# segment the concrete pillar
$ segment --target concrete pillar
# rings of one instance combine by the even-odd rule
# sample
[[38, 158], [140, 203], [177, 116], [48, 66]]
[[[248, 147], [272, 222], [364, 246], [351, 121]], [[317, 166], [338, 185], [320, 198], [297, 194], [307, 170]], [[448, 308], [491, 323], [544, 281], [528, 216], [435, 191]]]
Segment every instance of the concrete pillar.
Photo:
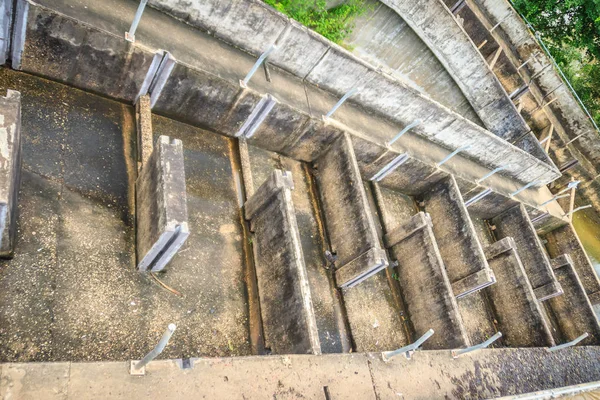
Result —
[[0, 257], [12, 257], [16, 238], [16, 222], [18, 211], [18, 194], [20, 185], [21, 169], [21, 100], [19, 91], [7, 90], [7, 97], [0, 97], [0, 138]]
[[432, 223], [428, 214], [421, 212], [412, 217], [404, 223], [385, 235], [384, 239], [386, 246], [391, 250], [391, 254], [398, 262], [398, 280], [409, 317], [414, 329], [416, 339], [432, 328], [436, 333], [422, 347], [426, 349], [438, 349], [459, 348], [469, 346], [469, 341], [459, 313], [458, 308], [432, 229]]
[[324, 210], [327, 229], [333, 250], [338, 258], [335, 264], [337, 286], [342, 287], [352, 287], [388, 266], [386, 252], [381, 248], [361, 176], [358, 167], [351, 141], [347, 133], [337, 139], [330, 147], [316, 162], [318, 172], [317, 176]]
[[136, 182], [136, 236], [138, 268], [141, 271], [159, 271], [163, 269], [183, 244], [189, 235], [187, 219], [186, 189], [182, 142], [177, 139], [172, 140], [167, 136], [160, 136], [148, 161], [143, 166]]
[[523, 205], [520, 204], [495, 217], [491, 220], [496, 229], [495, 231], [497, 239], [512, 237], [516, 244], [518, 253], [527, 274], [529, 280], [539, 301], [543, 301], [555, 296], [559, 296], [563, 293], [560, 284], [557, 280], [535, 229]]
[[433, 232], [442, 258], [446, 267], [447, 273], [453, 288], [454, 295], [458, 298], [482, 289], [496, 282], [493, 272], [489, 266], [457, 184], [453, 176], [449, 176], [435, 184], [429, 189], [417, 197], [421, 199], [424, 204], [425, 211], [431, 216]]
[[485, 289], [491, 302], [497, 325], [498, 331], [502, 332], [505, 344], [510, 347], [550, 347], [555, 345], [548, 323], [545, 319], [517, 252], [516, 242], [510, 237], [506, 237], [486, 247], [485, 253], [490, 266], [496, 274], [497, 283]]
[[548, 311], [555, 319], [557, 327], [560, 331], [561, 343], [568, 342], [587, 332], [590, 335], [579, 344], [584, 345], [600, 345], [600, 324], [595, 314], [581, 282], [573, 266], [573, 259], [567, 254], [552, 259], [552, 266], [556, 276], [564, 291], [563, 295], [549, 299], [545, 304]]
[[270, 348], [274, 354], [320, 354], [321, 350], [308, 279], [292, 197], [293, 182], [290, 171], [275, 170], [267, 181], [262, 184], [244, 206], [245, 218], [250, 221], [251, 232], [254, 232], [253, 241], [262, 320], [265, 339], [265, 347]]

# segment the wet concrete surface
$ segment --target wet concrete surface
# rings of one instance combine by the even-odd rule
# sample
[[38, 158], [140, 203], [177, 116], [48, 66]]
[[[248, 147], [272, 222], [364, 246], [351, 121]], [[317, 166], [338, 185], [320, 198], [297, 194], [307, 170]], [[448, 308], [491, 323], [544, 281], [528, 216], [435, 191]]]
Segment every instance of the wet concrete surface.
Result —
[[0, 89], [11, 88], [22, 92], [23, 176], [19, 203], [18, 237], [14, 259], [0, 261], [0, 361], [54, 361], [123, 360], [140, 358], [154, 346], [169, 323], [174, 322], [179, 327], [162, 357], [225, 356], [250, 354], [238, 197], [231, 161], [231, 144], [228, 139], [156, 117], [154, 133], [171, 135], [184, 141], [191, 234], [186, 246], [158, 279], [183, 294], [179, 296], [164, 289], [149, 274], [141, 274], [135, 270], [133, 207], [136, 168], [134, 111], [132, 107], [39, 78], [0, 68]]

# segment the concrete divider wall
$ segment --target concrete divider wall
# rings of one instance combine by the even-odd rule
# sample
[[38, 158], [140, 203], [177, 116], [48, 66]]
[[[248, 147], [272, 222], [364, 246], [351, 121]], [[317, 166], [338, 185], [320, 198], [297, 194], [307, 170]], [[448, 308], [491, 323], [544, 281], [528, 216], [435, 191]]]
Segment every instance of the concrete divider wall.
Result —
[[433, 329], [435, 333], [422, 347], [428, 349], [461, 348], [469, 345], [469, 341], [459, 313], [455, 297], [431, 227], [431, 220], [427, 214], [420, 212], [392, 231], [387, 233], [384, 238], [386, 246], [397, 261], [398, 280], [409, 317], [414, 329], [415, 338], [421, 337], [428, 329]]
[[600, 309], [600, 281], [592, 263], [586, 253], [580, 240], [571, 224], [567, 224], [546, 234], [544, 237], [547, 241], [546, 246], [551, 257], [558, 257], [563, 254], [569, 254], [572, 262], [572, 265], [581, 281], [587, 295], [591, 301], [592, 305]]
[[[418, 118], [424, 121], [423, 128], [415, 132], [450, 150], [468, 144], [472, 147], [463, 154], [490, 168], [497, 168], [500, 163], [508, 165], [505, 173], [523, 182], [529, 182], [536, 179], [552, 180], [559, 176], [556, 168], [541, 161], [490, 133], [402, 84], [376, 72], [374, 68], [361, 62], [346, 72], [343, 60], [354, 59], [350, 54], [337, 47], [335, 58], [331, 50], [320, 62], [320, 66], [312, 71], [309, 81], [340, 93], [349, 88], [351, 83], [361, 82], [366, 77], [372, 82], [353, 99], [389, 118], [403, 124]], [[137, 44], [132, 45], [119, 35], [95, 28], [44, 7], [31, 3], [23, 60], [23, 70], [131, 102], [137, 94], [154, 55]], [[189, 65], [184, 66], [180, 64], [175, 67], [156, 106], [156, 110], [172, 116], [177, 110], [185, 122], [201, 121], [196, 110], [182, 105], [195, 104], [194, 98], [210, 98], [224, 104], [235, 104], [236, 97], [230, 93], [238, 84], [209, 74], [210, 79], [202, 84], [203, 90], [183, 83], [187, 80], [192, 81], [205, 74]], [[219, 107], [214, 113], [213, 120], [232, 110]], [[104, 16], [94, 14], [90, 20], [96, 21]], [[224, 87], [217, 87], [218, 82], [230, 87], [223, 93]], [[86, 10], [78, 10], [78, 18], [85, 14]], [[305, 152], [317, 153], [309, 145]], [[250, 107], [247, 103], [241, 102], [239, 107]], [[198, 122], [199, 126], [206, 127], [206, 123]]]
[[482, 289], [495, 283], [494, 272], [489, 268], [486, 258], [474, 227], [455, 180], [453, 176], [449, 176], [436, 184], [417, 197], [424, 203], [424, 209], [430, 216], [433, 224], [432, 228], [440, 253], [445, 265], [449, 279], [452, 284], [455, 297], [460, 297]]
[[17, 236], [18, 193], [20, 188], [21, 174], [21, 95], [18, 91], [8, 90], [6, 96], [0, 98], [0, 149], [0, 257], [12, 257]]
[[538, 347], [551, 346], [555, 344], [549, 327], [542, 313], [541, 309], [517, 252], [517, 245], [511, 237], [506, 237], [486, 247], [485, 252], [487, 259], [497, 278], [497, 283], [486, 289], [495, 317], [498, 322], [498, 329], [503, 335], [503, 339], [508, 347]]
[[245, 217], [250, 222], [254, 237], [253, 243], [262, 319], [266, 347], [276, 354], [310, 353], [320, 354], [321, 350], [308, 279], [291, 193], [293, 183], [290, 171], [275, 170], [244, 205]]
[[317, 175], [327, 228], [333, 251], [337, 254], [336, 269], [336, 279], [338, 286], [344, 287], [352, 286], [367, 278], [388, 265], [385, 253], [381, 248], [356, 160], [351, 141], [348, 135], [344, 134], [333, 143], [327, 152], [316, 161]]
[[496, 227], [495, 234], [498, 240], [508, 237], [512, 237], [517, 245], [517, 251], [522, 262], [530, 282], [539, 301], [543, 301], [562, 294], [562, 290], [559, 283], [556, 278], [540, 241], [523, 205], [520, 204], [493, 218], [491, 223]]
[[580, 342], [581, 345], [600, 345], [600, 324], [595, 314], [579, 278], [575, 270], [570, 256], [565, 254], [555, 258], [552, 261], [552, 266], [559, 282], [563, 288], [564, 292], [562, 296], [555, 297], [547, 301], [546, 307], [550, 309], [552, 314], [556, 320], [561, 336], [563, 342], [567, 342], [575, 339], [584, 333], [588, 333], [589, 337]]

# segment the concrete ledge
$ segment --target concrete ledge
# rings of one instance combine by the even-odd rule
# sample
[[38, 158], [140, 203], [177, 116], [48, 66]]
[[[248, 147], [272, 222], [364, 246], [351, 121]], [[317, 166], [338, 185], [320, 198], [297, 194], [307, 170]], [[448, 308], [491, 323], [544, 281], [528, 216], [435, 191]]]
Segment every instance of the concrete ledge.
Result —
[[562, 254], [569, 254], [573, 267], [576, 271], [589, 298], [593, 305], [600, 305], [600, 282], [592, 264], [584, 249], [580, 240], [571, 224], [567, 224], [546, 234], [544, 237], [547, 241], [546, 246], [551, 257], [558, 257]]
[[383, 249], [371, 248], [366, 252], [336, 270], [335, 274], [337, 282], [344, 282], [344, 287], [349, 288], [354, 286], [366, 279], [367, 279], [388, 266], [387, 255]]
[[428, 330], [433, 329], [435, 334], [422, 346], [427, 349], [438, 349], [459, 348], [469, 346], [469, 341], [459, 313], [458, 308], [431, 226], [431, 219], [424, 213], [420, 212], [408, 220], [405, 225], [385, 236], [392, 255], [398, 262], [398, 280], [408, 315], [414, 330], [414, 337], [418, 338]]
[[558, 257], [552, 260], [552, 266], [558, 280], [564, 291], [563, 295], [549, 299], [545, 304], [550, 313], [554, 318], [557, 326], [560, 332], [560, 337], [556, 340], [559, 342], [567, 342], [573, 340], [585, 332], [589, 334], [588, 338], [581, 342], [581, 345], [600, 345], [600, 324], [581, 282], [573, 266], [573, 262], [570, 256], [565, 254]]
[[255, 192], [244, 206], [246, 219], [250, 220], [251, 229], [254, 233], [253, 244], [263, 329], [265, 338], [265, 346], [275, 354], [321, 354], [321, 348], [310, 288], [291, 193], [293, 183], [290, 171], [275, 170], [268, 179]]
[[381, 250], [377, 233], [349, 135], [345, 134], [337, 139], [325, 153], [316, 162], [318, 173], [317, 177], [324, 211], [326, 224], [333, 251], [337, 254], [336, 270], [341, 270], [349, 263], [353, 261], [369, 261], [362, 268], [362, 277], [357, 275], [357, 271], [361, 270], [360, 265], [351, 265], [352, 274], [341, 273], [340, 277], [351, 280], [338, 281], [337, 286], [344, 287], [354, 285], [372, 275], [375, 271], [387, 266], [387, 260], [385, 254], [381, 253], [376, 257], [357, 258], [372, 249]]
[[562, 294], [562, 289], [554, 274], [539, 238], [531, 222], [523, 205], [518, 205], [492, 219], [492, 224], [496, 226], [496, 235], [499, 240], [509, 236], [513, 238], [516, 244], [518, 253], [534, 291], [545, 286], [547, 287], [540, 290], [538, 300], [543, 301], [555, 296]]
[[17, 233], [18, 196], [21, 177], [21, 96], [19, 92], [7, 89], [7, 95], [0, 98], [0, 149], [0, 257], [12, 257]]
[[147, 163], [143, 165], [136, 183], [136, 244], [138, 260], [137, 268], [141, 271], [159, 271], [163, 269], [183, 244], [189, 235], [187, 220], [187, 213], [185, 175], [183, 155], [183, 143], [177, 139], [172, 140], [167, 136], [160, 136]]
[[418, 196], [424, 203], [424, 209], [430, 216], [433, 223], [432, 227], [440, 253], [447, 271], [448, 277], [453, 285], [454, 293], [457, 298], [467, 295], [495, 283], [495, 278], [493, 272], [489, 267], [481, 245], [457, 184], [453, 176], [449, 176]]
[[144, 95], [139, 98], [136, 104], [136, 119], [137, 141], [138, 170], [141, 169], [141, 166], [147, 163], [153, 151], [153, 141], [152, 118], [150, 99], [150, 95]]
[[538, 301], [537, 293], [534, 292], [517, 252], [517, 246], [512, 237], [506, 237], [486, 247], [485, 252], [491, 267], [496, 275], [497, 283], [489, 287], [486, 291], [491, 302], [495, 318], [498, 322], [498, 330], [502, 333], [505, 344], [510, 347], [538, 347], [551, 346], [555, 344], [549, 326], [544, 317]]

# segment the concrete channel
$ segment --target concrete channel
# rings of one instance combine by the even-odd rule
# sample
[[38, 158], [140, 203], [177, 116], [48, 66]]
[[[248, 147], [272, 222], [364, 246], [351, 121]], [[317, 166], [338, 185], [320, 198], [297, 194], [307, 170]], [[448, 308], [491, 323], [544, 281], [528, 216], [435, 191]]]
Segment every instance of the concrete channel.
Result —
[[[441, 60], [427, 72], [438, 76], [442, 66], [449, 72], [429, 89], [441, 87], [462, 100], [458, 114], [396, 78], [406, 72], [418, 81], [414, 65], [388, 75], [254, 0], [191, 14], [183, 24], [178, 2], [152, 0], [134, 44], [119, 37], [137, 2], [110, 0], [103, 4], [17, 0], [28, 10], [22, 54], [0, 69], [0, 113], [19, 133], [8, 139], [12, 151], [0, 168], [7, 183], [0, 201], [0, 211], [9, 209], [3, 229], [16, 234], [0, 264], [0, 363], [0, 394], [5, 395], [37, 374], [59, 374], [68, 366], [66, 388], [96, 372], [124, 385], [118, 397], [129, 393], [130, 381], [119, 379], [115, 369], [124, 361], [139, 360], [154, 346], [168, 323], [178, 327], [160, 360], [149, 365], [147, 379], [167, 379], [183, 395], [195, 374], [208, 369], [256, 397], [271, 391], [281, 396], [327, 397], [330, 389], [341, 398], [393, 398], [404, 393], [416, 397], [448, 396], [456, 398], [507, 395], [548, 388], [547, 379], [534, 367], [538, 362], [560, 387], [600, 379], [596, 363], [600, 326], [594, 308], [600, 304], [600, 282], [571, 224], [545, 184], [561, 175], [538, 143], [529, 144], [531, 134], [488, 66], [475, 77], [459, 69], [456, 57], [443, 48], [428, 52], [443, 31], [430, 32], [423, 24], [437, 8], [390, 0], [375, 11], [375, 18], [405, 23], [397, 35], [427, 57]], [[239, 83], [267, 41], [290, 49], [269, 59], [270, 79], [259, 72], [245, 87]], [[412, 344], [432, 328], [434, 332], [412, 361], [401, 356], [385, 363], [380, 353]], [[453, 359], [449, 351], [478, 345], [499, 332], [503, 335], [490, 349]], [[465, 84], [484, 77], [497, 101], [476, 90], [466, 93]], [[557, 355], [544, 349], [572, 341], [585, 333], [589, 336], [580, 344]], [[332, 107], [353, 81], [358, 93], [332, 114]], [[404, 373], [429, 388], [416, 389], [401, 378]], [[553, 364], [560, 362], [578, 378], [572, 381]], [[258, 15], [265, 21], [261, 32], [249, 20]], [[159, 32], [168, 28], [173, 37], [162, 42]], [[463, 29], [454, 24], [448, 30], [457, 36]], [[173, 365], [180, 367], [183, 378], [174, 377]], [[284, 370], [295, 376], [293, 382], [280, 375]], [[465, 82], [449, 85], [460, 74]], [[228, 389], [213, 383], [221, 395]], [[90, 393], [101, 390], [91, 382]]]

